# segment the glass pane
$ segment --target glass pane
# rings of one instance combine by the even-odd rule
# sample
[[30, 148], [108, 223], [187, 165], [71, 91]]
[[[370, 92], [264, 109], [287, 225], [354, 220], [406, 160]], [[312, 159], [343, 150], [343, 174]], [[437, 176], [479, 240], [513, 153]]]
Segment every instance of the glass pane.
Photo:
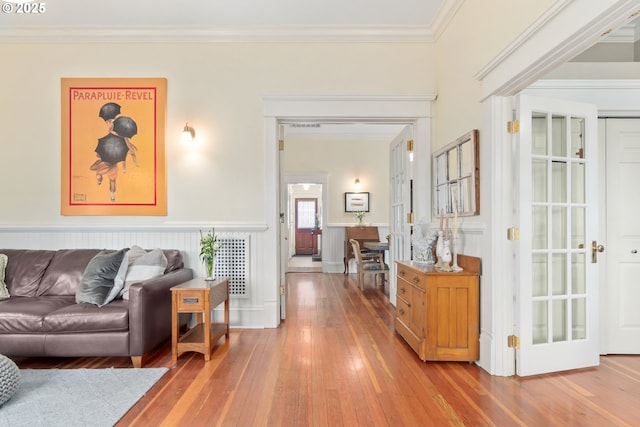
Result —
[[571, 211], [572, 211], [572, 225], [571, 248], [575, 249], [584, 248], [586, 247], [586, 221], [585, 216], [586, 208], [580, 207], [573, 207]]
[[581, 163], [572, 163], [571, 167], [572, 179], [572, 184], [571, 193], [572, 191], [571, 201], [575, 203], [585, 203], [585, 164]]
[[567, 295], [567, 254], [552, 254], [552, 281], [553, 295]]
[[439, 210], [438, 215], [443, 212], [446, 212], [447, 203], [449, 190], [448, 189], [448, 184], [443, 184], [436, 187], [436, 194], [437, 206]]
[[548, 316], [547, 301], [534, 301], [532, 309], [532, 334], [533, 344], [543, 344], [548, 342]]
[[579, 298], [572, 301], [572, 340], [582, 340], [587, 338], [586, 329], [586, 320], [587, 316], [586, 309], [586, 298]]
[[533, 236], [533, 249], [548, 249], [548, 230], [547, 226], [548, 222], [547, 213], [547, 206], [534, 206], [532, 210], [532, 224], [533, 228], [532, 232]]
[[543, 296], [548, 296], [548, 269], [547, 254], [533, 254], [532, 263], [533, 261], [532, 272], [533, 276], [532, 285], [532, 297]]
[[552, 119], [552, 155], [556, 157], [567, 157], [567, 152], [566, 129], [567, 131], [566, 117], [554, 115]]
[[567, 166], [566, 162], [560, 161], [552, 161], [552, 201], [558, 203], [563, 203], [567, 202]]
[[584, 132], [585, 120], [582, 118], [572, 118], [571, 121], [572, 126], [571, 135], [571, 157], [580, 159], [584, 158]]
[[555, 300], [552, 302], [553, 324], [553, 342], [560, 342], [568, 340], [567, 313], [567, 300]]
[[586, 254], [582, 253], [576, 253], [572, 255], [572, 294], [586, 294]]
[[553, 207], [552, 210], [552, 248], [557, 249], [567, 249], [567, 208], [563, 207]]
[[436, 158], [436, 184], [441, 184], [447, 181], [446, 170], [446, 156], [447, 155], [443, 154]]
[[297, 201], [297, 228], [314, 228], [315, 224], [316, 205], [315, 201]]
[[460, 196], [458, 201], [459, 205], [458, 212], [467, 212], [475, 210], [475, 200], [472, 200], [472, 195], [470, 189], [471, 181], [471, 177], [467, 177], [460, 180]]
[[448, 159], [449, 175], [448, 175], [450, 180], [456, 179], [459, 177], [458, 156], [457, 149], [453, 149], [448, 151]]
[[547, 202], [547, 162], [544, 160], [533, 160], [532, 165], [532, 174], [533, 196], [533, 202]]
[[473, 170], [474, 166], [474, 155], [473, 146], [471, 141], [467, 141], [460, 146], [461, 166], [461, 176], [470, 176]]
[[547, 125], [546, 114], [542, 113], [535, 113], [534, 111], [532, 121], [532, 153], [535, 155], [547, 155], [548, 152], [547, 147], [548, 146], [547, 139]]

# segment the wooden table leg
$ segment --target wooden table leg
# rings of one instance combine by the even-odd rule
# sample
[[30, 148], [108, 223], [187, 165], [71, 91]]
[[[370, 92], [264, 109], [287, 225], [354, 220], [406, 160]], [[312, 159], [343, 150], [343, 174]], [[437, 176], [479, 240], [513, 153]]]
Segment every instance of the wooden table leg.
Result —
[[172, 363], [177, 363], [177, 348], [179, 328], [178, 322], [177, 303], [177, 294], [173, 292], [172, 297]]

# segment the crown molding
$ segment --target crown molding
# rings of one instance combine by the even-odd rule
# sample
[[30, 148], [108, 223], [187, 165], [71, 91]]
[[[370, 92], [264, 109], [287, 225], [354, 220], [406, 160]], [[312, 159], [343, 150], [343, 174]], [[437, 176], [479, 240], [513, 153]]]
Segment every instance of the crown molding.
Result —
[[240, 27], [225, 26], [207, 27], [178, 27], [174, 26], [160, 27], [93, 27], [71, 26], [63, 27], [41, 26], [0, 27], [0, 43], [8, 44], [29, 43], [45, 44], [68, 43], [225, 43], [232, 42], [261, 43], [427, 43], [435, 42], [432, 31], [427, 26], [262, 26]]
[[457, 12], [463, 4], [465, 0], [445, 0], [441, 5], [434, 19], [431, 24], [431, 28], [433, 32], [434, 36], [434, 40], [436, 40], [442, 35], [446, 28]]
[[531, 84], [528, 89], [541, 89], [558, 90], [562, 89], [583, 90], [636, 90], [640, 89], [640, 79], [554, 79], [543, 79]]

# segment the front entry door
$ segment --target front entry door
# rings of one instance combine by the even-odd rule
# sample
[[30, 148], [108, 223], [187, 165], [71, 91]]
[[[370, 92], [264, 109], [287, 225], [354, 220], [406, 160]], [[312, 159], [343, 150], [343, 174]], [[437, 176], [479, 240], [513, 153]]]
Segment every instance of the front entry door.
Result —
[[295, 198], [295, 255], [312, 255], [315, 246], [313, 241], [318, 237], [314, 235], [313, 231], [316, 224], [317, 206], [317, 198]]
[[598, 239], [597, 194], [597, 111], [595, 106], [559, 100], [538, 98], [521, 95], [516, 103], [519, 110], [520, 126], [516, 148], [520, 152], [514, 175], [519, 178], [519, 212], [520, 224], [519, 259], [519, 283], [516, 287], [516, 333], [521, 345], [516, 352], [516, 373], [521, 376], [593, 366], [599, 363], [597, 256]]

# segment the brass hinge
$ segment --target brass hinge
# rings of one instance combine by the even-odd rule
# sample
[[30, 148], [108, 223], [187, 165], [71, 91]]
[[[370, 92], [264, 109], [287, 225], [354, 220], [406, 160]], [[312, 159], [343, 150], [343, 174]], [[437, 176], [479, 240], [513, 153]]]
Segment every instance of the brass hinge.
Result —
[[507, 123], [507, 129], [509, 134], [514, 134], [519, 132], [520, 128], [520, 124], [518, 120], [512, 120]]
[[511, 227], [507, 229], [507, 239], [510, 240], [519, 240], [520, 238], [520, 232], [519, 228], [515, 227]]
[[284, 140], [279, 140], [279, 151], [284, 151]]
[[413, 212], [411, 212], [407, 214], [407, 221], [409, 224], [413, 224]]
[[280, 294], [281, 296], [285, 295], [285, 289], [284, 285], [281, 285], [280, 288]]
[[414, 148], [414, 141], [412, 140], [407, 140], [407, 151], [412, 152], [413, 152]]
[[508, 348], [511, 348], [520, 349], [520, 338], [515, 335], [509, 335], [508, 338]]

